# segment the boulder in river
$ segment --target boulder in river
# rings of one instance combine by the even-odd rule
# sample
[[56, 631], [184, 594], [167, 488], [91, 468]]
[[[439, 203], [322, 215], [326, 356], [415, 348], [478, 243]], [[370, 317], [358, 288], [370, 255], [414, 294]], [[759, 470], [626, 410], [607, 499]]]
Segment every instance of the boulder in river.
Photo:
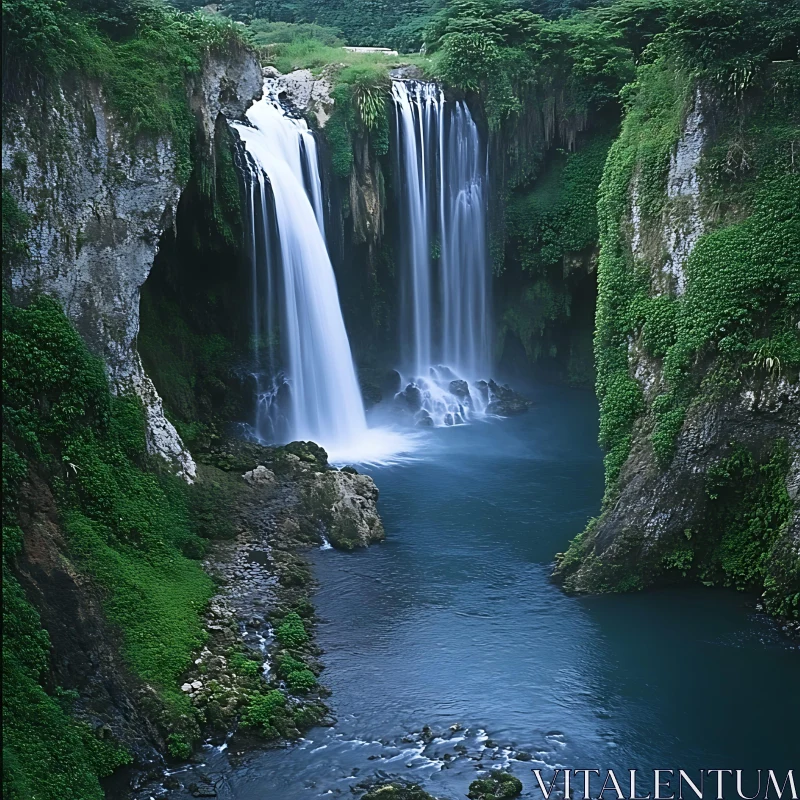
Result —
[[486, 778], [475, 780], [469, 785], [468, 798], [472, 800], [502, 800], [519, 796], [523, 789], [523, 784], [519, 779], [507, 772], [496, 771]]
[[449, 385], [449, 390], [451, 394], [463, 401], [470, 397], [470, 392], [468, 382], [462, 379], [452, 380]]
[[433, 796], [426, 792], [418, 784], [406, 784], [395, 782], [372, 787], [367, 793], [362, 796], [362, 800], [437, 800]]
[[433, 427], [435, 423], [429, 412], [425, 409], [421, 409], [415, 416], [416, 425], [422, 427]]
[[378, 490], [372, 478], [352, 470], [342, 471], [331, 470], [316, 473], [303, 490], [306, 509], [324, 524], [330, 544], [339, 549], [348, 550], [367, 546], [386, 537], [377, 509]]
[[420, 390], [416, 385], [409, 383], [403, 391], [398, 393], [394, 399], [402, 406], [413, 412], [419, 411], [422, 407], [422, 395]]
[[531, 401], [512, 389], [507, 385], [500, 386], [494, 380], [490, 380], [488, 384], [488, 390], [490, 401], [486, 409], [487, 413], [503, 416], [510, 416], [525, 413], [532, 405]]

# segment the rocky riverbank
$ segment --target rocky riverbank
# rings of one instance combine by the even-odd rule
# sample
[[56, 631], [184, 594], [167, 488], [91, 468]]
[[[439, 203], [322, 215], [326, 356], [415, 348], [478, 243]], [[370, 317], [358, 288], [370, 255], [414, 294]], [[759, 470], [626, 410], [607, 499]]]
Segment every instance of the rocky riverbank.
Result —
[[[208, 746], [242, 753], [254, 747], [273, 746], [295, 740], [311, 726], [334, 724], [324, 701], [329, 692], [317, 681], [322, 669], [321, 652], [314, 642], [315, 615], [309, 597], [315, 585], [306, 553], [311, 547], [338, 547], [347, 551], [383, 539], [383, 529], [376, 507], [378, 492], [372, 479], [349, 467], [339, 470], [328, 465], [326, 452], [312, 443], [296, 442], [284, 447], [263, 447], [246, 442], [226, 441], [197, 454], [199, 479], [208, 486], [208, 524], [228, 525], [230, 537], [214, 543], [204, 559], [204, 567], [219, 585], [205, 618], [205, 642], [180, 687], [189, 697]], [[116, 779], [110, 795], [143, 798], [163, 796], [173, 790], [196, 797], [216, 797], [215, 778], [193, 768], [182, 781], [179, 762], [201, 763], [201, 754], [192, 756], [188, 743], [174, 739], [169, 744], [177, 769], [128, 772]]]

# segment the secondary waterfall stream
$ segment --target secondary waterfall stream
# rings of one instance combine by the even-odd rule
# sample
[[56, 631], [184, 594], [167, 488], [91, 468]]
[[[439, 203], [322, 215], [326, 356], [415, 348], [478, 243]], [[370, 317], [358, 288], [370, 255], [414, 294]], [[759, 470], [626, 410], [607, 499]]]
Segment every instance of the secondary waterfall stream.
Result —
[[[304, 121], [291, 117], [272, 93], [270, 82], [265, 83], [264, 97], [247, 111], [248, 124], [232, 123], [246, 147], [252, 271], [252, 329], [256, 354], [267, 349], [271, 375], [265, 387], [263, 373], [258, 376], [261, 382], [255, 428], [259, 436], [269, 441], [311, 440], [324, 446], [333, 460], [378, 461], [404, 447], [401, 438], [381, 429], [368, 429], [362, 398], [341, 311], [336, 280], [325, 242], [322, 191], [316, 141]], [[275, 379], [276, 335], [279, 339], [284, 372]]]
[[452, 420], [461, 421], [485, 409], [485, 393], [474, 389], [465, 394], [464, 384], [452, 386], [453, 381], [472, 383], [488, 376], [491, 367], [489, 259], [487, 241], [488, 172], [486, 150], [465, 101], [447, 102], [440, 86], [434, 83], [394, 80], [392, 87], [395, 116], [395, 146], [401, 233], [400, 238], [402, 371], [422, 391], [424, 407], [436, 424]]

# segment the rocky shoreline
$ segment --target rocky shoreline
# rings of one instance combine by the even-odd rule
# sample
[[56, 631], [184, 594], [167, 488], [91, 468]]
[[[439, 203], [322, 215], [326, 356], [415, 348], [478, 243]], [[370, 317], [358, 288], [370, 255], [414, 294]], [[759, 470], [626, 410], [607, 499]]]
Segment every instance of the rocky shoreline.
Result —
[[[230, 439], [197, 453], [199, 478], [214, 503], [226, 505], [211, 512], [228, 514], [231, 536], [213, 543], [204, 560], [204, 567], [220, 587], [209, 604], [205, 619], [206, 640], [180, 687], [191, 700], [204, 745], [240, 753], [266, 746], [279, 746], [298, 739], [309, 727], [335, 724], [324, 701], [330, 692], [317, 681], [323, 667], [314, 640], [315, 614], [309, 598], [315, 586], [307, 553], [313, 546], [352, 550], [383, 539], [384, 533], [376, 505], [378, 492], [372, 479], [347, 466], [340, 471], [328, 464], [326, 452], [313, 443], [295, 442], [283, 447], [266, 447]], [[169, 796], [216, 797], [215, 777], [179, 766], [202, 763], [202, 753], [193, 754], [189, 742], [168, 738], [172, 769], [132, 770], [116, 776], [108, 794], [138, 800]]]

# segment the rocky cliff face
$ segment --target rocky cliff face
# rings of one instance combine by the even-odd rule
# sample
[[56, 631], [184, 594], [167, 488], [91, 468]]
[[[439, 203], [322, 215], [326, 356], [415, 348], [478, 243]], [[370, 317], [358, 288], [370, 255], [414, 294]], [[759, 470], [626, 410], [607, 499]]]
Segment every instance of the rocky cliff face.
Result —
[[[175, 212], [185, 178], [185, 166], [174, 143], [168, 137], [131, 136], [124, 123], [114, 115], [99, 83], [79, 78], [61, 84], [52, 101], [34, 96], [4, 115], [3, 170], [15, 175], [11, 186], [20, 208], [30, 216], [29, 255], [17, 261], [7, 281], [16, 300], [39, 291], [57, 297], [92, 350], [106, 361], [112, 385], [117, 392], [134, 392], [142, 398], [147, 414], [149, 450], [173, 462], [178, 471], [190, 481], [196, 472], [194, 462], [164, 412], [159, 396], [143, 368], [135, 346], [139, 325], [139, 292], [150, 271], [162, 233], [174, 224]], [[261, 90], [261, 70], [253, 52], [244, 51], [206, 56], [203, 68], [187, 89], [196, 124], [198, 157], [207, 157], [212, 151], [217, 116], [240, 117]]]
[[572, 591], [637, 590], [655, 582], [687, 579], [761, 591], [768, 611], [797, 620], [800, 591], [800, 387], [797, 370], [800, 271], [797, 262], [798, 176], [788, 140], [778, 127], [786, 108], [776, 109], [762, 96], [753, 96], [735, 113], [722, 95], [687, 85], [668, 108], [654, 109], [654, 99], [639, 97], [648, 122], [634, 109], [612, 150], [601, 189], [601, 245], [597, 328], [598, 392], [601, 403], [601, 441], [609, 452], [606, 461], [607, 488], [603, 511], [557, 560], [556, 575]]

